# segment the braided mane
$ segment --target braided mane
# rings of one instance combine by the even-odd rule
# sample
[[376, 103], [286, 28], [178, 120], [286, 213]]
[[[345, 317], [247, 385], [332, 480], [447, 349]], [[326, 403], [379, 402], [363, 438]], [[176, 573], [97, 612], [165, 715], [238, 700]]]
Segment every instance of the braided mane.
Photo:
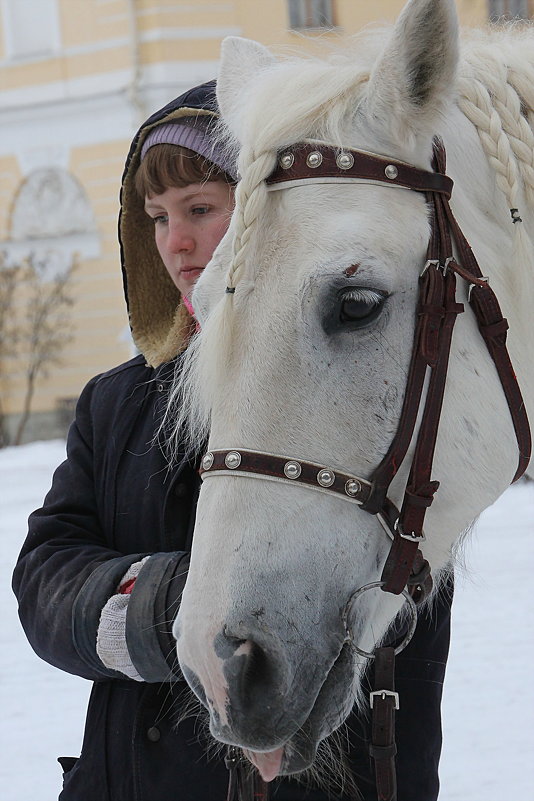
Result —
[[514, 28], [508, 32], [494, 31], [487, 39], [473, 42], [467, 51], [461, 70], [458, 83], [458, 104], [464, 114], [476, 128], [482, 145], [491, 165], [496, 172], [497, 184], [506, 197], [509, 208], [521, 208], [523, 193], [527, 204], [534, 206], [534, 44], [533, 29], [527, 29], [531, 35], [518, 33], [514, 36]]

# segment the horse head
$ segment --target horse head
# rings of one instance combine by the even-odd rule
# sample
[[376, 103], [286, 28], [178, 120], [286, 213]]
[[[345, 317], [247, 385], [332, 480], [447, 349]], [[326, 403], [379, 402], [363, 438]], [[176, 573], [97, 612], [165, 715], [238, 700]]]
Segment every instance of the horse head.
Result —
[[[500, 264], [512, 243], [506, 199], [498, 194], [476, 130], [457, 105], [458, 33], [453, 0], [411, 0], [389, 34], [360, 37], [348, 52], [325, 60], [306, 58], [277, 61], [262, 45], [233, 37], [224, 43], [217, 97], [229, 138], [238, 143], [240, 180], [232, 225], [194, 291], [193, 303], [203, 328], [187, 350], [184, 371], [176, 390], [197, 444], [209, 437], [208, 450], [259, 451], [368, 479], [388, 450], [400, 421], [417, 319], [418, 287], [430, 235], [429, 208], [424, 194], [374, 181], [297, 181], [279, 187], [266, 183], [283, 153], [299, 142], [327, 142], [337, 153], [350, 148], [377, 154], [430, 172], [433, 136], [443, 135], [455, 184], [453, 204], [485, 270], [493, 272], [510, 316], [528, 313], [512, 299], [511, 280]], [[200, 492], [190, 571], [174, 630], [182, 672], [210, 714], [210, 730], [217, 740], [244, 748], [266, 779], [301, 771], [313, 762], [318, 743], [340, 726], [359, 696], [366, 661], [355, 648], [370, 651], [384, 638], [403, 606], [403, 597], [374, 590], [355, 596], [356, 591], [379, 580], [391, 543], [379, 520], [353, 503], [295, 482], [232, 474], [232, 465], [219, 476], [206, 478]], [[450, 566], [452, 549], [460, 534], [511, 482], [517, 463], [517, 444], [498, 376], [469, 311], [458, 316], [434, 464], [440, 488], [427, 515], [422, 551], [432, 568], [435, 587]], [[414, 443], [388, 491], [400, 507]], [[514, 358], [525, 365], [527, 353], [513, 340]], [[458, 298], [467, 305], [467, 286], [461, 285]]]

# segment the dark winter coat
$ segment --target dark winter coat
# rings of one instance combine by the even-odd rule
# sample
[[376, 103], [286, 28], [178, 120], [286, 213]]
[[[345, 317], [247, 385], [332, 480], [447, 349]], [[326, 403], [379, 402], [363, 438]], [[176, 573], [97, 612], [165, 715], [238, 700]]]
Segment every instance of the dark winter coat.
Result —
[[[163, 403], [170, 368], [149, 369], [141, 356], [91, 381], [82, 394], [68, 441], [68, 458], [58, 469], [43, 507], [31, 516], [28, 536], [15, 572], [14, 587], [20, 603], [20, 616], [30, 643], [42, 658], [64, 670], [94, 681], [81, 756], [66, 774], [61, 801], [224, 801], [228, 775], [221, 758], [207, 759], [203, 724], [190, 717], [174, 727], [190, 695], [176, 668], [170, 627], [185, 579], [199, 479], [193, 466], [182, 456], [170, 470], [158, 444], [150, 445]], [[439, 707], [448, 644], [449, 604], [443, 597], [432, 618], [423, 616], [414, 640], [397, 660], [397, 686], [402, 700], [397, 722], [399, 801], [431, 801], [437, 797], [437, 765], [441, 745]], [[142, 675], [151, 677], [148, 684], [127, 680], [104, 667], [94, 651], [100, 611], [130, 564], [149, 553], [157, 553], [146, 565], [133, 591], [127, 622], [127, 639], [134, 663]], [[366, 752], [366, 723], [353, 716], [349, 723], [354, 748], [352, 765], [364, 778], [364, 799], [375, 800]], [[294, 782], [284, 780], [273, 797], [279, 801], [326, 799], [324, 791], [305, 791]]]
[[[65, 776], [61, 801], [225, 801], [228, 778], [222, 755], [211, 749], [211, 759], [206, 755], [209, 741], [202, 718], [186, 715], [192, 696], [178, 670], [171, 628], [186, 578], [199, 482], [195, 466], [180, 453], [170, 468], [155, 437], [174, 363], [167, 355], [181, 351], [191, 322], [154, 249], [153, 236], [131, 186], [146, 128], [166, 116], [214, 109], [213, 82], [187, 93], [150, 119], [133, 141], [123, 181], [120, 237], [125, 284], [133, 335], [144, 354], [92, 380], [82, 392], [67, 443], [67, 460], [58, 468], [43, 506], [30, 517], [29, 532], [14, 573], [14, 589], [19, 601], [20, 617], [30, 643], [41, 657], [58, 668], [93, 681], [81, 757], [62, 759]], [[414, 640], [397, 660], [396, 681], [402, 703], [397, 721], [399, 801], [434, 801], [437, 797], [437, 765], [441, 748], [440, 700], [449, 640], [450, 597], [443, 593], [432, 613], [421, 618]], [[131, 564], [150, 553], [129, 600], [125, 639], [134, 665], [146, 682], [136, 682], [104, 667], [96, 652], [96, 635], [101, 611]], [[351, 747], [349, 766], [359, 776], [364, 801], [376, 801], [367, 752], [367, 723], [353, 715], [349, 720]], [[273, 783], [273, 801], [325, 801], [325, 791], [305, 788], [287, 779]]]

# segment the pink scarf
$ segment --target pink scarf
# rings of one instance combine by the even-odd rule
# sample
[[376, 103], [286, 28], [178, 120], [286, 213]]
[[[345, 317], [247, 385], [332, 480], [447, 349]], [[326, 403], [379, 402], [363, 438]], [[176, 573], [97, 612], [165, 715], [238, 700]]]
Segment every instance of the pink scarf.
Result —
[[189, 298], [185, 295], [183, 295], [182, 298], [184, 305], [189, 313], [195, 321], [196, 325], [196, 332], [200, 331], [200, 325], [196, 319], [193, 307]]

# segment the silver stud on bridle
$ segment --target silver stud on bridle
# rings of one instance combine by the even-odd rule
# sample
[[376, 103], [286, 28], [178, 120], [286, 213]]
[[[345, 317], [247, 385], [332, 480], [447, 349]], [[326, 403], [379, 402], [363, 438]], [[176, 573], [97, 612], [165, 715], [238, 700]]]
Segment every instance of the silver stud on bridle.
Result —
[[349, 479], [345, 484], [345, 493], [350, 497], [356, 497], [361, 490], [361, 486], [359, 482], [354, 479]]
[[323, 160], [322, 154], [318, 151], [313, 151], [307, 156], [306, 161], [307, 166], [313, 169], [318, 168], [321, 164]]
[[298, 478], [301, 474], [302, 470], [301, 466], [298, 462], [294, 461], [288, 461], [284, 466], [284, 473], [286, 477], [293, 480]]
[[335, 480], [335, 474], [332, 470], [326, 469], [321, 469], [317, 475], [317, 480], [318, 484], [322, 487], [328, 487], [332, 486]]
[[203, 457], [201, 462], [201, 466], [203, 470], [209, 470], [213, 465], [214, 461], [214, 457], [213, 453], [209, 452], [207, 452]]
[[295, 159], [293, 153], [287, 152], [282, 155], [279, 159], [279, 164], [284, 170], [290, 169], [293, 164]]
[[354, 156], [350, 153], [346, 152], [342, 152], [337, 155], [336, 159], [336, 163], [339, 169], [343, 170], [347, 170], [351, 168], [354, 164]]
[[241, 456], [239, 452], [235, 451], [230, 451], [225, 458], [225, 465], [230, 469], [237, 469], [241, 463]]
[[391, 180], [397, 179], [398, 175], [398, 170], [396, 166], [392, 164], [388, 164], [385, 168], [384, 172], [387, 178]]

